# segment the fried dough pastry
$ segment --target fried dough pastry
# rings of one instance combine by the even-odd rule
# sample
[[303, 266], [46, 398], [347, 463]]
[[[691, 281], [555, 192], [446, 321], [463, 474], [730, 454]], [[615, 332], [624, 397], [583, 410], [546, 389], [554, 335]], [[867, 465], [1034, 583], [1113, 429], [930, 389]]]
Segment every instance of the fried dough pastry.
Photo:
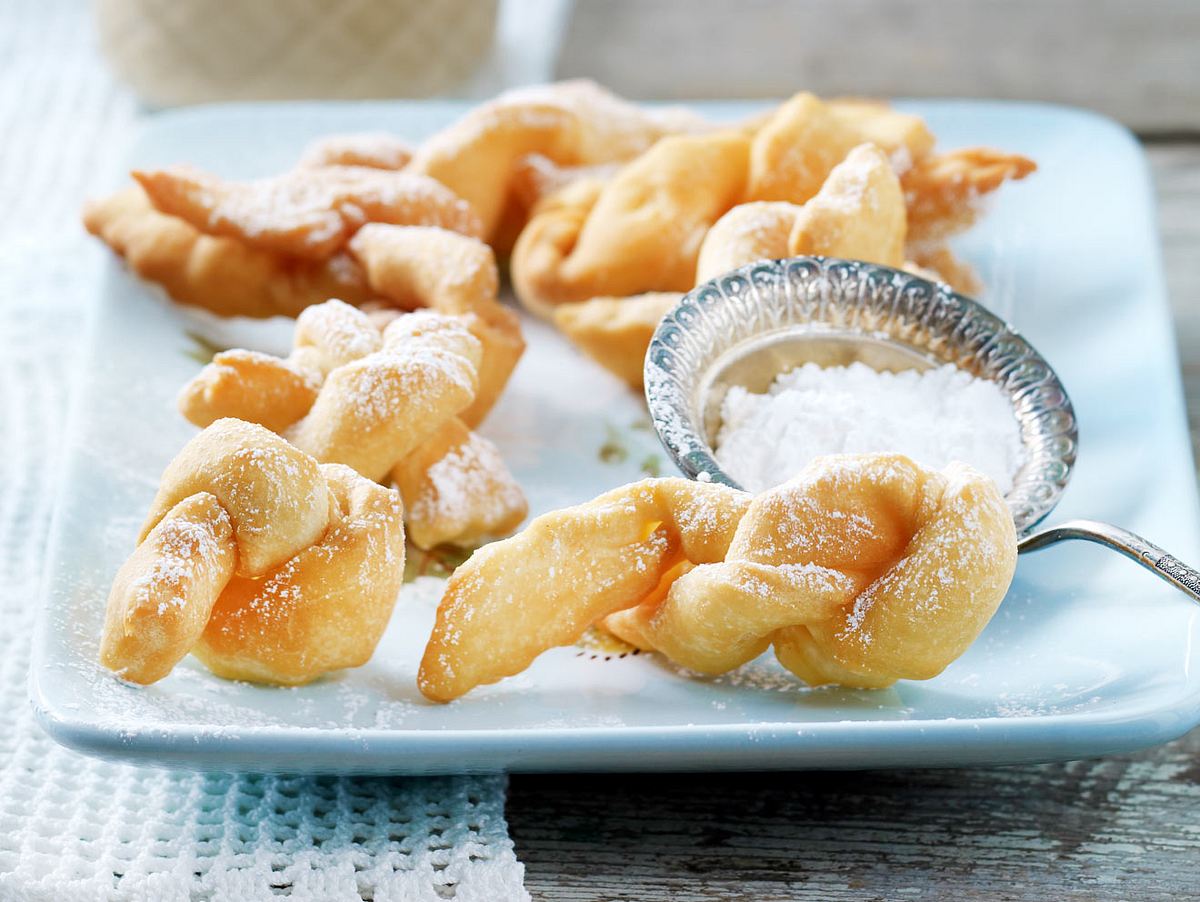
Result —
[[512, 259], [512, 279], [519, 299], [534, 312], [545, 312], [557, 304], [578, 302], [601, 296], [624, 296], [653, 291], [686, 291], [692, 287], [700, 244], [710, 225], [745, 196], [751, 141], [738, 131], [723, 132], [666, 137], [607, 182], [592, 180], [576, 182], [542, 203], [516, 242]]
[[445, 543], [472, 544], [486, 537], [508, 534], [528, 511], [523, 493], [491, 443], [470, 431], [460, 418], [474, 404], [482, 374], [480, 341], [473, 335], [474, 314], [451, 316], [426, 311], [399, 315], [381, 331], [366, 313], [335, 300], [306, 309], [297, 320], [292, 353], [285, 359], [247, 350], [221, 351], [179, 394], [179, 410], [191, 421], [202, 428], [225, 416], [260, 424], [279, 433], [321, 462], [347, 464], [369, 479], [394, 481], [404, 498], [410, 538], [422, 549]]
[[226, 182], [184, 167], [135, 174], [138, 185], [84, 206], [85, 227], [123, 257], [137, 275], [161, 285], [173, 299], [223, 315], [294, 316], [308, 306], [336, 297], [357, 305], [383, 298], [348, 247], [350, 238], [368, 222], [443, 228], [464, 238], [480, 233], [479, 220], [465, 203], [437, 181], [422, 176], [377, 168], [333, 165], [301, 168], [272, 179], [244, 183]]
[[331, 670], [360, 665], [370, 657], [388, 621], [403, 579], [404, 535], [400, 494], [364, 479], [345, 465], [323, 465], [261, 426], [225, 418], [214, 423], [190, 441], [166, 469], [135, 550], [118, 571], [109, 595], [99, 661], [125, 679], [145, 685], [160, 680], [190, 651], [221, 677], [287, 685], [306, 683]]
[[707, 233], [698, 257], [695, 281], [699, 283], [756, 260], [802, 255], [821, 255], [863, 260], [893, 267], [903, 266], [906, 234], [906, 214], [901, 186], [886, 156], [873, 144], [863, 144], [851, 150], [832, 170], [822, 186], [808, 202], [800, 205], [784, 201], [748, 203], [735, 207], [714, 224]]
[[245, 182], [228, 181], [189, 167], [177, 166], [166, 169], [131, 173], [158, 211], [177, 217], [208, 234], [235, 239], [248, 246], [305, 259], [324, 260], [343, 248], [357, 230], [368, 222], [435, 226], [479, 238], [481, 224], [468, 204], [439, 182], [416, 174], [357, 166], [329, 166], [295, 169], [275, 177]]
[[514, 177], [524, 159], [534, 153], [561, 166], [583, 166], [631, 160], [666, 135], [706, 128], [704, 121], [683, 109], [644, 109], [621, 99], [588, 80], [574, 80], [543, 86], [513, 90], [477, 108], [418, 147], [409, 171], [433, 177], [469, 203], [482, 220], [484, 237], [491, 242], [505, 216]]
[[683, 296], [677, 292], [654, 292], [627, 297], [599, 297], [581, 303], [561, 305], [553, 311], [554, 323], [581, 351], [639, 392], [643, 384], [644, 359], [654, 332], [661, 320]]
[[471, 330], [484, 347], [475, 401], [460, 415], [470, 427], [481, 423], [501, 393], [525, 348], [518, 315], [498, 300], [499, 276], [493, 252], [483, 242], [439, 228], [401, 227], [373, 224], [361, 228], [348, 247], [361, 266], [369, 285], [383, 302], [404, 310], [427, 308], [450, 315], [471, 314]]
[[[751, 202], [734, 207], [707, 230], [698, 255], [696, 281], [701, 282], [755, 260], [813, 254], [860, 259], [891, 266], [903, 266], [906, 226], [903, 193], [888, 158], [874, 145], [864, 144], [850, 151], [830, 174], [815, 196], [803, 205], [781, 202]], [[553, 321], [583, 352], [640, 391], [645, 353], [658, 322], [680, 297], [679, 293], [651, 293], [626, 297], [605, 297], [556, 307]]]
[[601, 182], [611, 178], [620, 167], [621, 163], [604, 163], [572, 166], [560, 165], [540, 154], [529, 154], [516, 164], [502, 215], [489, 241], [497, 254], [503, 257], [510, 255], [521, 232], [525, 227], [533, 211], [544, 199], [578, 181], [589, 180]]
[[389, 474], [404, 498], [410, 538], [417, 547], [425, 549], [444, 544], [473, 545], [487, 538], [509, 535], [527, 515], [528, 506], [522, 490], [508, 469], [495, 445], [467, 428], [458, 417], [447, 419], [440, 429], [395, 465]]
[[[873, 144], [863, 144], [851, 150], [833, 169], [816, 195], [803, 205], [782, 201], [763, 201], [740, 204], [722, 216], [706, 233], [696, 263], [696, 284], [757, 260], [803, 255], [819, 255], [861, 260], [904, 269], [924, 277], [945, 282], [958, 291], [974, 295], [981, 286], [972, 268], [956, 259], [945, 243], [918, 244], [908, 241], [908, 226], [902, 180], [895, 175], [891, 161]], [[637, 390], [641, 389], [644, 356], [657, 324], [681, 294], [653, 292], [625, 297], [601, 297], [553, 308], [554, 323], [584, 352]]]
[[336, 254], [324, 260], [294, 258], [202, 232], [181, 219], [157, 211], [141, 188], [135, 186], [84, 206], [83, 221], [86, 228], [124, 258], [132, 271], [142, 278], [158, 284], [177, 302], [207, 309], [219, 315], [238, 315], [260, 318], [276, 315], [294, 316], [307, 307], [336, 296], [356, 305], [376, 297], [358, 263], [346, 253]]
[[365, 132], [326, 136], [313, 142], [303, 151], [298, 165], [302, 167], [347, 166], [359, 166], [390, 170], [402, 170], [411, 160], [414, 150], [408, 142], [396, 136], [381, 132]]
[[940, 474], [895, 454], [831, 456], [814, 461], [793, 480], [756, 497], [722, 487], [676, 479], [647, 480], [607, 493], [594, 501], [538, 517], [521, 534], [479, 550], [450, 578], [418, 675], [420, 690], [432, 700], [448, 702], [473, 688], [518, 673], [548, 648], [577, 641], [588, 626], [599, 622], [622, 639], [692, 670], [716, 675], [742, 665], [773, 645], [780, 663], [808, 683], [872, 687], [935, 676], [964, 651], [988, 622], [1007, 590], [1016, 565], [1016, 537], [1010, 513], [994, 483], [962, 464], [953, 464]]
[[923, 158], [933, 150], [934, 138], [920, 118], [892, 110], [887, 104], [859, 101], [822, 101], [810, 93], [801, 93], [781, 105], [754, 136], [746, 201], [784, 201], [801, 204], [816, 194], [832, 170], [855, 146], [871, 142], [893, 158], [897, 169], [902, 171], [914, 160]]
[[221, 314], [260, 317], [279, 315], [297, 316], [302, 310], [335, 297], [357, 306], [371, 305], [409, 309], [428, 307], [450, 313], [474, 313], [473, 328], [485, 348], [480, 392], [464, 416], [469, 425], [478, 425], [493, 405], [525, 348], [517, 315], [498, 300], [499, 278], [492, 250], [480, 240], [437, 226], [400, 226], [375, 222], [362, 226], [341, 251], [326, 260], [314, 260], [247, 245], [236, 239], [206, 235], [183, 219], [157, 211], [141, 188], [135, 187], [85, 207], [85, 226], [123, 256], [138, 275], [162, 285], [173, 299]]
[[866, 144], [853, 149], [833, 170], [817, 194], [803, 206], [782, 202], [761, 202], [739, 205], [721, 218], [707, 234], [697, 264], [697, 284], [756, 260], [805, 255], [819, 255], [854, 259], [907, 270], [948, 284], [955, 290], [969, 294], [978, 290], [978, 281], [970, 267], [956, 259], [946, 244], [914, 244], [909, 238], [902, 179], [897, 179], [888, 161], [874, 145]]
[[464, 319], [423, 311], [398, 318], [384, 329], [380, 349], [329, 371], [308, 414], [286, 430], [285, 436], [300, 448], [322, 461], [345, 463], [370, 479], [381, 480], [397, 462], [436, 432], [440, 425], [466, 408], [476, 393], [481, 349]]
[[721, 560], [749, 503], [749, 495], [721, 486], [670, 478], [646, 480], [608, 492], [590, 503], [538, 516], [517, 536], [482, 547], [452, 574], [437, 613], [436, 624], [422, 659], [418, 679], [421, 692], [434, 701], [449, 701], [479, 685], [521, 672], [545, 649], [575, 642], [590, 625], [614, 610], [633, 605], [650, 595], [682, 562], [709, 563]]
[[952, 464], [939, 474], [897, 454], [838, 455], [815, 461], [795, 479], [754, 499], [721, 564], [685, 572], [661, 600], [616, 613], [604, 622], [615, 634], [647, 650], [657, 650], [680, 665], [705, 673], [721, 673], [751, 660], [772, 644], [781, 663], [811, 686], [828, 683], [881, 688], [901, 679], [929, 679], [940, 673], [974, 641], [1003, 599], [1016, 567], [1016, 537], [1011, 515], [995, 484], [964, 464]]
[[754, 128], [733, 129], [664, 139], [605, 182], [569, 185], [539, 204], [513, 250], [512, 273], [518, 296], [530, 309], [543, 314], [554, 305], [579, 302], [594, 297], [625, 296], [658, 291], [686, 291], [695, 284], [697, 256], [705, 233], [722, 215], [741, 203], [774, 200], [802, 205], [811, 199], [852, 149], [866, 142], [876, 145], [896, 172], [909, 175], [903, 193], [915, 221], [911, 239], [940, 241], [972, 223], [979, 198], [1010, 178], [1022, 178], [1035, 168], [1025, 157], [992, 151], [960, 151], [942, 155], [932, 154], [933, 138], [920, 119], [890, 110], [886, 106], [858, 101], [822, 102], [809, 94], [799, 94]]

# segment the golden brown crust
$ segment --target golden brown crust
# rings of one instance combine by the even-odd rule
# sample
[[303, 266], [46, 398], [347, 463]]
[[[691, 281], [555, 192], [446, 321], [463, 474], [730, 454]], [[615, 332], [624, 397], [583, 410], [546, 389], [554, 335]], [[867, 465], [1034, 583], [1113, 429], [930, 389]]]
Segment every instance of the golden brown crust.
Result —
[[519, 299], [535, 311], [601, 296], [623, 296], [656, 291], [687, 291], [694, 283], [696, 258], [706, 231], [745, 194], [750, 142], [743, 134], [727, 131], [665, 138], [606, 183], [577, 182], [539, 207], [516, 243], [512, 260], [512, 276]]
[[315, 460], [258, 425], [231, 419], [219, 420], [189, 441], [163, 472], [157, 492], [139, 537], [139, 544], [180, 501], [201, 492], [213, 495], [230, 519], [238, 550], [236, 574], [249, 577], [259, 577], [318, 539], [326, 527], [333, 501]]
[[523, 491], [504, 463], [497, 448], [488, 440], [471, 431], [457, 418], [449, 418], [439, 431], [396, 464], [390, 474], [404, 501], [408, 531], [413, 544], [424, 549], [444, 544], [471, 546], [511, 533], [527, 515], [528, 507]]
[[165, 676], [191, 650], [220, 675], [269, 683], [295, 684], [311, 680], [330, 670], [359, 664], [369, 658], [389, 617], [403, 576], [404, 536], [401, 497], [342, 466], [321, 465], [261, 426], [224, 418], [197, 435], [168, 466], [137, 548], [118, 572], [109, 596], [100, 655], [101, 664], [133, 682], [151, 683]]
[[422, 693], [436, 701], [450, 701], [472, 688], [522, 671], [542, 650], [576, 641], [588, 626], [607, 613], [638, 602], [652, 592], [663, 577], [682, 560], [705, 562], [721, 559], [749, 498], [723, 486], [693, 483], [683, 479], [648, 480], [613, 490], [586, 504], [538, 516], [517, 536], [482, 547], [450, 577], [417, 678]]
[[160, 170], [135, 171], [131, 174], [160, 212], [181, 219], [207, 234], [235, 239], [244, 245], [303, 259], [323, 260], [340, 251], [361, 227], [370, 222], [404, 225], [434, 226], [474, 237], [481, 235], [480, 223], [468, 204], [439, 182], [421, 175], [365, 167], [333, 166], [295, 169], [271, 178], [243, 182], [228, 181], [189, 167], [178, 166]]
[[640, 643], [659, 650], [676, 663], [703, 672], [718, 673], [741, 665], [773, 643], [781, 662], [812, 685], [835, 680], [847, 685], [880, 686], [902, 679], [927, 679], [939, 673], [975, 639], [1003, 597], [1015, 567], [1015, 534], [1007, 507], [992, 482], [958, 464], [941, 473], [926, 470], [895, 454], [835, 457], [811, 466], [794, 480], [755, 499], [722, 564], [696, 568], [681, 577], [658, 605], [616, 615], [605, 622], [622, 638], [629, 620], [637, 624]]
[[189, 421], [203, 428], [223, 417], [231, 417], [259, 424], [278, 434], [306, 414], [316, 399], [319, 382], [286, 361], [265, 353], [242, 349], [233, 349], [217, 353], [201, 372], [184, 386], [177, 399], [177, 406]]
[[526, 516], [525, 497], [493, 445], [470, 432], [460, 418], [476, 406], [483, 370], [479, 318], [473, 313], [447, 316], [426, 311], [388, 316], [382, 330], [369, 314], [335, 300], [306, 309], [297, 321], [293, 352], [285, 359], [239, 349], [220, 354], [183, 388], [179, 397], [180, 412], [202, 427], [221, 417], [236, 417], [263, 425], [285, 436], [320, 462], [347, 464], [372, 480], [389, 477], [399, 485], [409, 508], [408, 521], [413, 542], [424, 549], [442, 543], [469, 545], [485, 537], [507, 534]]
[[480, 551], [457, 571], [448, 585], [419, 674], [420, 689], [440, 702], [524, 669], [542, 650], [577, 639], [586, 627], [600, 620], [617, 636], [641, 648], [658, 650], [680, 666], [717, 674], [747, 662], [773, 644], [781, 662], [809, 682], [875, 686], [935, 676], [974, 640], [1003, 598], [1016, 565], [1016, 537], [1010, 513], [994, 483], [958, 463], [938, 474], [899, 455], [837, 455], [815, 461], [793, 480], [756, 498], [705, 484], [663, 480], [634, 484], [582, 505], [539, 517], [521, 534]]
[[305, 684], [327, 672], [366, 664], [385, 629], [403, 581], [405, 549], [401, 502], [396, 493], [362, 478], [347, 467], [328, 463], [320, 469], [337, 502], [337, 511], [323, 537], [259, 580], [234, 578], [217, 600], [193, 652], [218, 677], [288, 685]]
[[684, 291], [695, 285], [697, 253], [706, 232], [721, 216], [739, 204], [758, 201], [786, 201], [797, 205], [809, 201], [856, 146], [873, 142], [890, 167], [928, 152], [933, 140], [921, 120], [880, 106], [853, 103], [825, 104], [810, 94], [799, 94], [754, 127], [665, 138], [610, 179], [585, 189], [571, 185], [540, 203], [513, 251], [513, 281], [521, 301], [538, 313], [558, 303], [576, 302], [599, 296], [622, 296], [657, 291]]
[[[902, 266], [905, 237], [905, 209], [899, 182], [888, 159], [874, 145], [862, 145], [852, 150], [833, 170], [816, 195], [803, 205], [784, 202], [756, 202], [736, 205], [708, 228], [698, 254], [696, 281], [701, 282], [756, 260], [810, 254], [860, 259], [891, 266]], [[680, 295], [665, 293], [651, 293], [626, 297], [604, 297], [558, 306], [554, 311], [555, 324], [582, 350], [637, 391], [642, 387], [644, 358], [655, 327]]]
[[903, 172], [916, 160], [924, 158], [933, 151], [936, 139], [922, 118], [895, 110], [888, 103], [872, 98], [843, 98], [828, 100], [827, 106], [834, 118], [854, 132], [860, 141], [874, 144], [887, 152], [892, 158], [897, 172]]
[[555, 309], [554, 322], [563, 333], [587, 355], [638, 392], [643, 386], [644, 358], [653, 334], [662, 318], [683, 296], [678, 293], [649, 293], [625, 298], [602, 297], [575, 304], [565, 304]]
[[720, 218], [707, 233], [698, 255], [696, 281], [699, 284], [756, 260], [782, 258], [789, 255], [789, 240], [802, 206], [788, 202], [757, 201], [735, 206]]
[[[593, 297], [631, 296], [648, 292], [689, 290], [699, 280], [695, 269], [699, 238], [724, 214], [741, 204], [771, 202], [806, 205], [805, 222], [787, 244], [789, 253], [823, 253], [901, 265], [905, 258], [895, 242], [941, 240], [974, 220], [977, 198], [1031, 172], [1034, 164], [1019, 155], [979, 149], [932, 155], [933, 136], [919, 118], [894, 111], [883, 104], [853, 100], [823, 102], [810, 94], [799, 94], [745, 129], [664, 139], [609, 179], [572, 184], [540, 201], [513, 251], [512, 272], [519, 299], [542, 316], [558, 304], [583, 302]], [[886, 168], [903, 177], [902, 203], [884, 224], [884, 217], [868, 218], [867, 223], [885, 234], [864, 235], [865, 226], [816, 200], [822, 191], [835, 189], [834, 175], [864, 143], [873, 147]], [[747, 146], [743, 161], [719, 159], [718, 146], [740, 139]], [[875, 187], [893, 194], [894, 175], [879, 175]], [[873, 258], [861, 253], [863, 247], [873, 250]]]
[[126, 259], [132, 269], [142, 277], [161, 284], [173, 299], [221, 314], [261, 317], [281, 314], [295, 316], [308, 306], [336, 297], [358, 306], [380, 297], [380, 289], [372, 285], [346, 244], [366, 224], [416, 225], [465, 235], [464, 242], [480, 232], [478, 220], [468, 206], [442, 184], [421, 175], [360, 167], [328, 166], [293, 170], [275, 178], [256, 182], [228, 182], [185, 168], [134, 173], [141, 185], [85, 206], [84, 225]]
[[754, 137], [746, 201], [785, 201], [798, 204], [806, 202], [817, 193], [833, 169], [855, 147], [864, 143], [874, 144], [886, 155], [906, 162], [921, 157], [933, 147], [933, 137], [918, 117], [896, 112], [885, 105], [847, 102], [823, 102], [811, 94], [801, 93], [780, 106]]
[[108, 599], [100, 649], [100, 663], [123, 678], [143, 685], [165, 677], [195, 644], [208, 621], [215, 600], [232, 577], [237, 559], [237, 546], [229, 516], [214, 495], [202, 491], [180, 501], [151, 529], [115, 575]]
[[472, 314], [471, 330], [483, 347], [478, 390], [470, 406], [460, 416], [472, 428], [482, 422], [500, 396], [525, 348], [518, 315], [498, 300], [499, 276], [492, 250], [479, 241], [441, 229], [367, 225], [350, 241], [350, 250], [361, 265], [372, 288], [380, 299], [405, 310], [424, 308], [451, 315]]
[[462, 119], [430, 138], [417, 150], [410, 170], [434, 177], [467, 201], [482, 219], [485, 239], [492, 241], [510, 200], [514, 181], [526, 157], [536, 154], [559, 166], [584, 166], [631, 160], [665, 135], [704, 128], [704, 123], [693, 115], [678, 109], [648, 110], [629, 104], [590, 81], [577, 80], [508, 92], [470, 111]]
[[621, 166], [617, 162], [573, 166], [559, 165], [543, 155], [535, 153], [520, 159], [514, 168], [511, 183], [501, 217], [488, 241], [499, 259], [508, 259], [521, 232], [526, 226], [533, 211], [543, 200], [578, 181], [590, 180], [599, 182], [611, 178]]
[[321, 387], [314, 404], [306, 416], [285, 431], [286, 438], [319, 461], [344, 463], [371, 480], [381, 480], [397, 463], [431, 437], [445, 421], [463, 411], [476, 395], [481, 348], [479, 342], [472, 336], [464, 319], [423, 312], [403, 316], [385, 328], [382, 350], [351, 361], [331, 371]]
[[900, 184], [887, 157], [875, 145], [865, 144], [854, 148], [834, 167], [815, 195], [804, 205], [782, 202], [759, 202], [736, 206], [718, 221], [708, 233], [702, 246], [697, 269], [698, 283], [756, 260], [801, 255], [820, 255], [857, 259], [894, 267], [902, 265], [906, 232], [905, 209]]
[[140, 188], [135, 186], [85, 206], [83, 218], [87, 230], [103, 240], [142, 278], [160, 285], [176, 302], [204, 308], [218, 314], [254, 317], [295, 316], [309, 306], [336, 296], [354, 305], [366, 302], [374, 296], [358, 263], [343, 253], [324, 260], [299, 260], [244, 245], [236, 240], [206, 235], [183, 220], [157, 211]]
[[859, 260], [895, 267], [902, 266], [906, 231], [906, 215], [900, 185], [888, 160], [874, 144], [863, 144], [851, 150], [842, 162], [835, 166], [815, 196], [800, 209], [788, 239], [789, 255], [820, 255]]
[[[584, 351], [636, 389], [640, 387], [642, 362], [654, 325], [649, 316], [656, 304], [642, 296], [682, 290], [753, 260], [807, 254], [861, 259], [897, 267], [906, 265], [907, 215], [905, 197], [896, 174], [929, 157], [934, 139], [921, 120], [876, 103], [849, 101], [824, 102], [802, 93], [744, 129], [665, 139], [608, 180], [582, 179], [541, 200], [514, 250], [511, 270], [518, 297], [527, 308], [554, 320]], [[960, 287], [969, 284], [969, 271], [943, 258], [937, 273]], [[957, 215], [952, 196], [940, 216]], [[1000, 182], [974, 180], [991, 191]], [[933, 269], [929, 254], [922, 270]]]

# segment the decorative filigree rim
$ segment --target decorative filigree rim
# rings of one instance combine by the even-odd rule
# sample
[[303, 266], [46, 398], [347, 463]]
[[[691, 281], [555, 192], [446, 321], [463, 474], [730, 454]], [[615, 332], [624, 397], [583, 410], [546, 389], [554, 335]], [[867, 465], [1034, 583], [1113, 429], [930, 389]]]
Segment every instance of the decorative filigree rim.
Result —
[[652, 420], [665, 449], [687, 477], [738, 486], [722, 471], [703, 436], [703, 397], [713, 365], [742, 343], [768, 335], [832, 327], [843, 333], [860, 333], [957, 366], [998, 383], [1009, 396], [1021, 430], [1026, 459], [1006, 497], [1019, 533], [1030, 529], [1055, 507], [1069, 480], [1077, 456], [1078, 440], [1077, 420], [1067, 392], [1051, 366], [1014, 328], [979, 304], [941, 284], [881, 265], [818, 256], [754, 262], [704, 283], [687, 293], [657, 326], [645, 360], [645, 392]]

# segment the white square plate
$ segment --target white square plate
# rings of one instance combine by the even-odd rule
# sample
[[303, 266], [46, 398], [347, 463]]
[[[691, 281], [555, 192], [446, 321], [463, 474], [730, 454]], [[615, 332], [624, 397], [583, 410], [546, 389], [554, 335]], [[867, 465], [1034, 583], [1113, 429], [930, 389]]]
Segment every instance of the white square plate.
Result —
[[[108, 585], [130, 549], [163, 467], [195, 430], [174, 410], [175, 392], [197, 370], [204, 343], [287, 349], [288, 322], [223, 321], [172, 305], [113, 261], [100, 288], [52, 540], [30, 686], [41, 724], [59, 741], [94, 754], [196, 768], [302, 772], [415, 773], [516, 770], [780, 768], [1003, 763], [1105, 754], [1168, 740], [1200, 722], [1196, 606], [1133, 564], [1099, 548], [1062, 546], [1021, 561], [1015, 582], [998, 615], [968, 652], [935, 680], [875, 692], [804, 688], [765, 658], [717, 680], [687, 679], [651, 655], [615, 659], [575, 646], [547, 652], [524, 674], [441, 707], [422, 700], [413, 679], [441, 584], [428, 576], [405, 587], [386, 635], [369, 665], [293, 690], [219, 681], [189, 658], [168, 678], [144, 690], [121, 684], [94, 664]], [[1035, 177], [1004, 189], [990, 214], [960, 245], [990, 285], [989, 303], [1008, 316], [1053, 363], [1074, 398], [1081, 429], [1081, 461], [1056, 517], [1087, 516], [1111, 520], [1157, 540], [1186, 560], [1200, 557], [1196, 491], [1172, 332], [1162, 284], [1149, 180], [1141, 152], [1126, 131], [1090, 114], [1047, 106], [966, 102], [905, 103], [927, 118], [944, 147], [984, 143], [1029, 154], [1041, 167]], [[639, 400], [541, 324], [526, 321], [529, 350], [483, 432], [498, 443], [528, 492], [534, 513], [578, 501], [667, 465]], [[254, 177], [289, 167], [308, 138], [328, 132], [388, 128], [417, 140], [463, 112], [455, 103], [216, 106], [152, 118], [132, 150], [130, 164], [149, 166], [187, 161], [231, 177]], [[742, 114], [746, 105], [699, 104], [714, 117]]]

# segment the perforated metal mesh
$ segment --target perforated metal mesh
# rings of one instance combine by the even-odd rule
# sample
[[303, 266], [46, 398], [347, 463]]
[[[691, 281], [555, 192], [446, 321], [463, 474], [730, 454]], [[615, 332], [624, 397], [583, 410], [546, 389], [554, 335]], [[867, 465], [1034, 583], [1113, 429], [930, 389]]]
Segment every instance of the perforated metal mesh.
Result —
[[94, 761], [56, 746], [34, 723], [26, 692], [30, 636], [66, 413], [68, 386], [80, 348], [81, 322], [102, 254], [86, 241], [76, 220], [79, 202], [98, 175], [106, 172], [134, 120], [134, 105], [107, 79], [91, 45], [87, 4], [70, 0], [8, 0], [0, 33], [0, 900], [278, 900], [503, 900], [528, 899], [503, 817], [504, 778], [366, 779], [200, 775]]

